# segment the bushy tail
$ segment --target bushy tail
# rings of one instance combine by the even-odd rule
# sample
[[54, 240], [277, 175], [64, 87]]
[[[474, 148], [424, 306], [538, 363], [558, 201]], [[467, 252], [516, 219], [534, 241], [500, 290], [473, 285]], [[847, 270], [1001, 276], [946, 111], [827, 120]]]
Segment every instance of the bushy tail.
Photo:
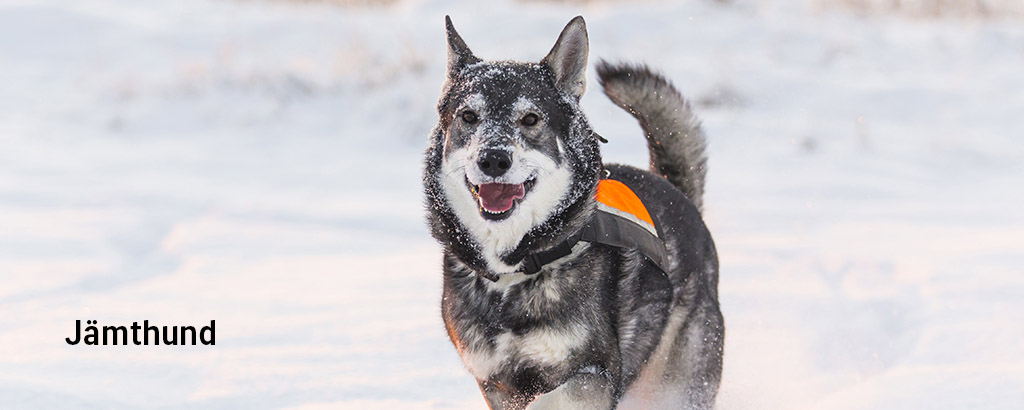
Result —
[[646, 136], [650, 155], [650, 171], [663, 175], [690, 198], [698, 209], [702, 209], [702, 200], [706, 170], [705, 136], [689, 104], [667, 79], [643, 65], [612, 64], [602, 60], [597, 65], [599, 80], [607, 96], [616, 104], [637, 118]]

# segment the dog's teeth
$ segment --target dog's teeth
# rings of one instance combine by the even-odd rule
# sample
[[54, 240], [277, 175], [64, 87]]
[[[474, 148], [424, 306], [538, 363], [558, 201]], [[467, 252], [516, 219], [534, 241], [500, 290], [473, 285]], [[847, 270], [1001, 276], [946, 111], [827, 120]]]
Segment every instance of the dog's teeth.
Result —
[[495, 212], [488, 209], [483, 206], [482, 202], [478, 203], [480, 204], [479, 208], [484, 212], [488, 213], [489, 214], [500, 214], [504, 212]]

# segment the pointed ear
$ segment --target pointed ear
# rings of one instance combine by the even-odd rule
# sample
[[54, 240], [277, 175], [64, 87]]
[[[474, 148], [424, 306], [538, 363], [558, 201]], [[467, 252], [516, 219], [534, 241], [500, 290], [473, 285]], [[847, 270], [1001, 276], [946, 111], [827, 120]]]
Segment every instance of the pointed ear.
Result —
[[579, 98], [584, 94], [586, 87], [586, 71], [589, 48], [585, 22], [582, 16], [577, 16], [568, 23], [561, 33], [556, 43], [547, 56], [542, 59], [541, 63], [546, 65], [554, 72], [556, 87]]
[[453, 78], [461, 69], [467, 65], [482, 61], [474, 55], [456, 30], [449, 16], [445, 16], [446, 26], [448, 51], [447, 74], [449, 78]]

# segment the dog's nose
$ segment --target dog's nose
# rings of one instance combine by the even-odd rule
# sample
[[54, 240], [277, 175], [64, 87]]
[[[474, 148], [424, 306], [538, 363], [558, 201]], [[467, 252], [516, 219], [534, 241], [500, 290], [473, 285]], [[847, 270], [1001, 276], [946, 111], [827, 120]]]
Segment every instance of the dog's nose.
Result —
[[512, 165], [512, 159], [510, 154], [507, 151], [490, 149], [483, 151], [477, 164], [483, 173], [491, 177], [498, 177], [504, 174]]

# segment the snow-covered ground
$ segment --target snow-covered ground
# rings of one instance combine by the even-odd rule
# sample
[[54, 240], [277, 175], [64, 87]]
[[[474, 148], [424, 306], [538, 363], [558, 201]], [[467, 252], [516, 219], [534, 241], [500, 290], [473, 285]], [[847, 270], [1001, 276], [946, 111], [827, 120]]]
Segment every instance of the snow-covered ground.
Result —
[[[719, 409], [1012, 409], [1024, 404], [1024, 39], [1024, 19], [870, 13], [865, 17], [815, 1], [590, 2], [559, 4], [529, 1], [466, 2], [400, 0], [390, 5], [362, 7], [266, 1], [9, 0], [0, 3], [0, 409], [277, 409], [400, 409], [483, 408], [474, 383], [448, 342], [439, 318], [439, 250], [426, 231], [421, 209], [420, 164], [444, 65], [443, 15], [450, 14], [471, 48], [484, 58], [540, 59], [565, 23], [577, 13], [587, 18], [593, 58], [642, 60], [664, 70], [698, 105], [711, 141], [706, 220], [717, 240], [721, 259], [721, 300], [727, 323], [726, 362]], [[109, 324], [155, 323], [195, 325], [217, 320], [217, 346], [68, 346], [75, 319]], [[605, 159], [641, 165], [647, 161], [638, 126], [592, 87], [583, 102], [597, 131], [609, 138]]]

